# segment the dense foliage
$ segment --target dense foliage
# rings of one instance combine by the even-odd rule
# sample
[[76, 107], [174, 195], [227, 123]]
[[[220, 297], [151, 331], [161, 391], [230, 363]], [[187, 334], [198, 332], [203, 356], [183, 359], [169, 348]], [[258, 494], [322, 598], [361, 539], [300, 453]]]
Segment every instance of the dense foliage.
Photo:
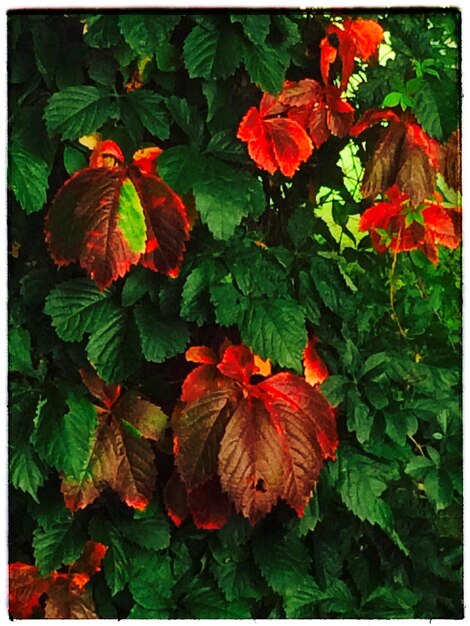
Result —
[[12, 12], [9, 16], [9, 325], [10, 609], [13, 617], [190, 618], [462, 618], [462, 495], [459, 18], [458, 12], [421, 11], [346, 15], [333, 12], [103, 13]]

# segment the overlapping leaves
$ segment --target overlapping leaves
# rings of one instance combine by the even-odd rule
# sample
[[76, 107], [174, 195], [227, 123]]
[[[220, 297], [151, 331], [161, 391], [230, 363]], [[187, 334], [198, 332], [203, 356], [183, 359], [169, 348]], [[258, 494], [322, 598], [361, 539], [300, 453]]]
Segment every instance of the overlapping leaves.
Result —
[[47, 243], [52, 257], [59, 266], [77, 262], [103, 290], [114, 281], [127, 273], [131, 265], [139, 263], [155, 271], [160, 271], [171, 276], [178, 274], [188, 236], [188, 224], [184, 205], [180, 199], [157, 175], [153, 166], [157, 155], [151, 149], [147, 159], [139, 152], [134, 163], [127, 167], [123, 165], [124, 159], [120, 149], [114, 142], [104, 141], [97, 145], [90, 158], [90, 167], [76, 172], [58, 192], [47, 214], [45, 230]]
[[245, 345], [223, 347], [219, 364], [216, 355], [207, 349], [191, 350], [189, 358], [203, 364], [191, 372], [184, 382], [182, 395], [183, 407], [175, 412], [172, 419], [175, 441], [175, 459], [179, 475], [190, 495], [194, 489], [200, 488], [218, 476], [222, 489], [238, 511], [254, 523], [270, 511], [279, 499], [284, 499], [301, 517], [317, 480], [325, 458], [333, 457], [337, 444], [335, 417], [333, 411], [319, 391], [299, 376], [285, 372], [270, 376], [256, 384], [250, 379], [261, 372], [252, 353]]
[[[98, 619], [91, 591], [86, 586], [89, 581], [101, 568], [101, 562], [108, 548], [104, 545], [89, 540], [81, 557], [75, 562], [69, 565], [66, 572], [53, 571], [47, 576], [42, 576], [36, 566], [18, 562], [9, 565], [9, 609], [11, 617], [15, 619], [25, 619], [45, 617], [47, 619]], [[45, 604], [43, 608], [39, 601], [45, 596]]]

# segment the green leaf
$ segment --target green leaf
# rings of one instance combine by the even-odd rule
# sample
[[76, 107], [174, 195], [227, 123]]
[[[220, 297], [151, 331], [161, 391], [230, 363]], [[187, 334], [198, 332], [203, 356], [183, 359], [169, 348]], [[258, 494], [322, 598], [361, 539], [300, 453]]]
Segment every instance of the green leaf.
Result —
[[435, 92], [426, 81], [422, 81], [420, 88], [416, 95], [416, 101], [413, 110], [419, 122], [428, 134], [440, 140], [444, 138], [439, 109], [436, 100], [437, 97], [441, 98], [443, 94]]
[[143, 512], [135, 511], [133, 520], [122, 520], [119, 525], [119, 532], [129, 541], [145, 549], [155, 551], [160, 551], [169, 547], [170, 541], [170, 530], [168, 518], [161, 509], [151, 502]]
[[46, 300], [44, 312], [52, 318], [52, 324], [56, 330], [58, 336], [65, 341], [80, 341], [83, 337], [84, 333], [93, 332], [105, 324], [109, 317], [116, 309], [115, 305], [110, 299], [110, 290], [100, 291], [96, 284], [88, 279], [81, 278], [64, 282], [55, 287]]
[[427, 473], [424, 479], [424, 487], [427, 495], [437, 511], [445, 509], [450, 505], [453, 499], [453, 488], [452, 483], [447, 473], [443, 470], [433, 469]]
[[31, 337], [29, 331], [20, 327], [10, 329], [8, 340], [9, 370], [11, 372], [18, 372], [30, 376], [36, 377], [37, 375], [32, 363], [31, 356]]
[[67, 395], [66, 401], [69, 411], [64, 416], [62, 403], [56, 398], [39, 401], [34, 421], [35, 427], [32, 439], [36, 449], [43, 460], [68, 476], [78, 481], [86, 477], [90, 458], [92, 451], [97, 422], [96, 408], [87, 400], [77, 393], [70, 391]]
[[305, 319], [302, 310], [295, 301], [284, 299], [274, 299], [270, 301], [262, 300], [252, 300], [242, 319], [240, 328], [242, 339], [253, 351], [264, 359], [269, 359], [283, 367], [288, 367], [300, 373], [302, 371], [301, 360], [307, 341], [307, 332], [305, 326]]
[[229, 603], [220, 590], [212, 583], [196, 578], [192, 583], [184, 599], [184, 605], [186, 610], [185, 617], [191, 616], [196, 619], [249, 619], [251, 616], [247, 602], [242, 600], [236, 600]]
[[228, 239], [233, 233], [243, 218], [249, 215], [257, 217], [262, 213], [265, 207], [265, 198], [260, 181], [254, 178], [247, 172], [236, 169], [214, 158], [208, 158], [202, 177], [194, 183], [193, 188], [196, 200], [196, 208], [200, 214], [202, 220], [208, 227], [216, 239]]
[[[170, 132], [170, 120], [168, 112], [164, 104], [164, 99], [159, 95], [146, 90], [135, 90], [127, 93], [125, 97], [144, 128], [149, 132], [160, 140], [164, 140], [168, 139]], [[158, 165], [160, 169], [160, 158]]]
[[201, 175], [203, 157], [201, 157], [200, 152], [188, 146], [181, 145], [170, 148], [164, 151], [158, 159], [158, 171], [164, 181], [179, 194], [184, 194], [189, 192]]
[[201, 118], [199, 109], [194, 105], [190, 105], [187, 100], [183, 98], [179, 98], [175, 96], [172, 96], [166, 99], [166, 105], [172, 119], [183, 131], [189, 138], [191, 142], [199, 146], [202, 137], [203, 129], [203, 121]]
[[236, 139], [232, 131], [222, 130], [212, 135], [206, 150], [216, 157], [227, 161], [231, 161], [246, 164], [248, 160], [245, 147], [241, 142]]
[[206, 20], [204, 23], [193, 28], [184, 43], [183, 55], [185, 66], [191, 78], [204, 78], [208, 79], [221, 78], [226, 78], [234, 73], [241, 60], [242, 54], [242, 39], [234, 28], [224, 24], [208, 24]]
[[345, 375], [331, 375], [322, 383], [320, 388], [322, 393], [327, 399], [330, 404], [334, 407], [338, 406], [345, 398], [345, 387], [350, 381]]
[[131, 47], [134, 53], [142, 57], [154, 55], [159, 56], [159, 50], [170, 38], [171, 34], [175, 27], [181, 19], [181, 15], [166, 15], [161, 13], [157, 16], [153, 15], [127, 13], [123, 13], [118, 17], [119, 29], [128, 45]]
[[122, 382], [137, 370], [140, 364], [140, 356], [138, 334], [133, 318], [126, 310], [116, 309], [110, 313], [106, 320], [91, 335], [87, 345], [87, 354], [90, 362], [94, 367], [101, 378], [106, 382]]
[[419, 426], [418, 421], [414, 414], [405, 410], [398, 413], [387, 413], [386, 418], [386, 423], [385, 432], [393, 441], [400, 445], [405, 445], [408, 436], [413, 436], [417, 431]]
[[253, 539], [253, 554], [255, 561], [259, 567], [263, 576], [273, 590], [284, 597], [287, 592], [303, 584], [308, 575], [311, 563], [310, 555], [305, 551], [305, 546], [301, 540], [294, 532], [290, 531], [286, 534], [279, 532], [275, 534], [266, 533], [256, 533]]
[[394, 107], [398, 105], [401, 101], [402, 99], [402, 94], [401, 92], [393, 91], [395, 92], [390, 92], [384, 99], [381, 106], [384, 107]]
[[300, 247], [310, 238], [314, 231], [315, 223], [315, 219], [312, 206], [310, 204], [307, 204], [296, 207], [288, 221], [287, 231], [291, 240], [296, 248]]
[[170, 358], [185, 351], [187, 345], [189, 341], [189, 333], [186, 325], [183, 320], [165, 320], [160, 318], [155, 308], [149, 305], [141, 304], [134, 309], [134, 314], [138, 329], [141, 342], [143, 355], [147, 361], [161, 363]]
[[155, 277], [155, 274], [142, 266], [138, 266], [133, 268], [125, 280], [121, 295], [121, 302], [124, 307], [132, 306], [146, 294], [153, 290]]
[[169, 617], [169, 613], [171, 604], [167, 601], [171, 596], [173, 581], [170, 558], [166, 555], [146, 551], [138, 554], [133, 560], [132, 575], [129, 586], [130, 591], [134, 599], [139, 605], [148, 610], [161, 611], [161, 617]]
[[317, 256], [312, 259], [310, 269], [310, 274], [314, 282], [316, 288], [324, 304], [331, 310], [339, 315], [343, 315], [343, 299], [344, 289], [342, 286], [344, 283], [343, 279], [335, 266], [327, 260]]
[[49, 133], [57, 132], [65, 139], [74, 140], [100, 129], [103, 125], [114, 113], [109, 93], [93, 86], [76, 86], [67, 88], [52, 95], [47, 104], [44, 113], [44, 117]]
[[83, 151], [75, 147], [76, 146], [66, 145], [64, 148], [64, 165], [66, 169], [68, 174], [71, 176], [77, 171], [84, 168], [88, 166], [88, 160]]
[[80, 516], [73, 517], [65, 512], [60, 517], [56, 517], [52, 522], [37, 527], [33, 534], [33, 544], [35, 561], [41, 575], [46, 576], [52, 571], [58, 569], [63, 564], [68, 564], [74, 562], [79, 558], [83, 551], [87, 537], [86, 527], [83, 522]]
[[286, 72], [290, 62], [290, 57], [288, 52], [280, 48], [276, 48], [266, 44], [256, 46], [246, 41], [243, 47], [243, 57], [246, 68], [253, 82], [261, 87], [263, 91], [276, 95], [281, 91], [284, 83]]
[[13, 447], [9, 452], [9, 463], [10, 481], [13, 487], [30, 494], [35, 501], [38, 502], [37, 491], [44, 483], [47, 472], [34, 450], [28, 444], [23, 444], [17, 447]]
[[241, 23], [244, 33], [253, 44], [259, 45], [264, 43], [269, 32], [271, 20], [270, 15], [264, 14], [243, 14], [239, 15], [231, 15], [230, 19], [232, 23]]
[[239, 292], [230, 282], [229, 284], [217, 285], [210, 287], [210, 296], [211, 302], [214, 306], [216, 321], [223, 326], [230, 326], [238, 322], [246, 309], [248, 305], [248, 300], [243, 296]]
[[383, 463], [373, 460], [366, 456], [358, 453], [348, 446], [343, 446], [338, 454], [339, 460], [339, 492], [343, 501], [347, 508], [363, 521], [367, 521], [382, 528], [405, 553], [409, 552], [403, 544], [394, 529], [392, 512], [389, 505], [380, 497], [387, 488], [390, 482], [399, 478], [399, 474], [396, 465]]
[[9, 153], [10, 160], [8, 172], [8, 186], [13, 192], [17, 200], [25, 212], [30, 214], [41, 210], [46, 202], [49, 184], [48, 180], [50, 171], [49, 165], [39, 156], [16, 142], [13, 142]]
[[212, 309], [209, 299], [209, 286], [224, 276], [224, 268], [212, 261], [202, 261], [187, 277], [182, 291], [181, 306], [181, 316], [188, 321], [194, 321], [200, 326], [206, 321], [210, 319]]

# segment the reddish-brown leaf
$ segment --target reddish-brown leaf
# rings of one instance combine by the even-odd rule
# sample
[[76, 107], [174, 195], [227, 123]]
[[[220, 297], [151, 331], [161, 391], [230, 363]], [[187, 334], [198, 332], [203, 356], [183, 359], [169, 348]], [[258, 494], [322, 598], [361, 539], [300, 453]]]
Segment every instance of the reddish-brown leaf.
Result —
[[59, 575], [60, 576], [49, 591], [45, 605], [45, 619], [98, 619], [91, 591], [76, 584], [74, 580], [68, 577]]
[[[104, 406], [97, 407], [98, 423], [88, 463], [79, 482], [67, 477], [63, 478], [62, 489], [67, 507], [74, 512], [89, 505], [107, 488], [114, 489], [125, 503], [134, 508], [141, 510], [145, 509], [153, 493], [156, 476], [156, 470], [154, 453], [149, 440], [158, 441], [167, 425], [167, 418], [159, 407], [129, 392], [120, 397], [116, 397], [117, 391], [111, 386], [105, 386], [95, 374], [82, 374], [89, 389]], [[107, 393], [106, 389], [111, 388], [111, 396]]]
[[40, 615], [42, 609], [38, 601], [42, 595], [48, 592], [53, 581], [51, 575], [46, 578], [41, 577], [37, 567], [19, 562], [9, 564], [9, 610], [10, 614], [13, 619], [27, 619]]
[[121, 149], [113, 142], [107, 140], [98, 143], [90, 158], [90, 167], [77, 171], [59, 190], [46, 216], [45, 225], [45, 235], [51, 256], [58, 265], [66, 265], [76, 261], [103, 290], [119, 277], [124, 276], [132, 265], [141, 262], [150, 269], [175, 276], [181, 263], [188, 234], [188, 225], [184, 205], [178, 196], [154, 172], [156, 159], [161, 151], [158, 147], [136, 152], [137, 161], [129, 167], [125, 167]]
[[456, 191], [460, 191], [462, 186], [461, 181], [461, 150], [460, 131], [458, 129], [452, 133], [447, 143], [442, 147], [439, 160], [439, 170], [443, 175], [448, 185]]
[[417, 124], [413, 116], [407, 113], [401, 119], [391, 110], [384, 109], [383, 111], [368, 111], [360, 121], [350, 129], [350, 134], [355, 136], [361, 133], [367, 128], [383, 121], [389, 121], [388, 127], [383, 130], [372, 155], [366, 165], [362, 188], [362, 192], [365, 197], [373, 197], [379, 193], [383, 193], [395, 184], [403, 192], [409, 195], [413, 203], [417, 205], [432, 195], [435, 186], [436, 172], [439, 162], [439, 144], [425, 133], [423, 129]]
[[197, 528], [209, 530], [219, 529], [226, 523], [232, 511], [232, 507], [226, 495], [221, 491], [220, 482], [216, 476], [205, 483], [188, 491], [179, 477], [177, 471], [174, 470], [165, 488], [164, 496], [168, 514], [174, 523], [179, 526], [185, 518], [191, 515]]
[[[217, 480], [235, 508], [255, 524], [282, 498], [301, 515], [318, 478], [324, 458], [333, 457], [337, 444], [335, 417], [331, 408], [321, 394], [301, 377], [288, 373], [269, 375], [261, 382], [252, 384], [252, 376], [262, 373], [253, 354], [246, 346], [229, 346], [223, 351], [219, 365], [201, 365], [188, 376], [183, 387], [183, 405], [173, 415], [172, 422], [175, 438], [174, 450], [177, 468], [187, 493], [186, 502], [181, 496], [181, 487], [175, 504], [168, 506], [174, 519], [182, 518], [190, 503], [200, 486], [207, 490], [208, 481]], [[214, 524], [214, 515], [208, 517]]]

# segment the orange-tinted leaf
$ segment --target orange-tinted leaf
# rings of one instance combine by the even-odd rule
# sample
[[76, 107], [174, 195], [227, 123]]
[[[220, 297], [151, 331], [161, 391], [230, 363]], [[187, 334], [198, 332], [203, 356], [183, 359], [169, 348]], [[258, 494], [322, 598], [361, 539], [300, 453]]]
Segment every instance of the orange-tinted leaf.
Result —
[[[183, 387], [183, 406], [173, 413], [172, 424], [175, 436], [175, 454], [176, 464], [187, 493], [186, 500], [182, 505], [181, 490], [176, 506], [169, 505], [172, 517], [181, 518], [185, 507], [195, 508], [190, 499], [211, 480], [220, 480], [221, 487], [237, 510], [255, 524], [282, 498], [301, 515], [317, 480], [324, 458], [333, 457], [337, 444], [335, 416], [324, 397], [301, 377], [288, 373], [277, 374], [255, 384], [251, 382], [253, 375], [259, 372], [254, 356], [246, 346], [229, 345], [224, 349], [219, 365], [201, 365], [187, 377]], [[209, 518], [211, 524], [215, 523], [212, 513]]]
[[205, 364], [216, 364], [218, 360], [216, 355], [213, 350], [205, 346], [199, 346], [195, 347], [191, 347], [186, 351], [185, 356], [186, 360], [189, 362]]
[[248, 152], [257, 165], [272, 174], [278, 169], [286, 176], [291, 177], [299, 167], [301, 163], [307, 160], [311, 155], [313, 148], [311, 141], [304, 129], [294, 120], [283, 117], [277, 117], [264, 119], [255, 107], [251, 107], [240, 123], [237, 136], [248, 143]]
[[134, 153], [132, 162], [143, 174], [154, 175], [158, 176], [157, 167], [157, 160], [164, 150], [158, 147], [154, 146], [152, 147], [144, 148], [140, 149]]
[[187, 499], [187, 492], [184, 484], [179, 477], [177, 470], [174, 469], [165, 487], [164, 494], [164, 500], [168, 515], [175, 525], [179, 527], [189, 514]]
[[93, 381], [91, 388], [92, 393], [98, 389], [96, 396], [105, 405], [98, 410], [98, 426], [95, 432], [87, 466], [84, 470], [80, 481], [64, 476], [61, 488], [67, 507], [74, 512], [89, 505], [107, 488], [113, 489], [127, 505], [140, 510], [145, 509], [153, 493], [156, 476], [156, 470], [154, 452], [148, 440], [158, 441], [166, 427], [167, 419], [159, 407], [129, 392], [110, 403], [109, 398], [100, 388], [99, 381], [88, 375]]
[[337, 55], [341, 60], [342, 65], [341, 74], [341, 92], [345, 89], [354, 68], [354, 59], [358, 58], [365, 61], [377, 53], [378, 47], [384, 36], [384, 30], [378, 23], [372, 20], [365, 20], [361, 19], [353, 20], [349, 18], [343, 22], [342, 28], [336, 24], [331, 24], [327, 27], [325, 36], [320, 43], [320, 63], [321, 75], [326, 86], [330, 81], [330, 66], [336, 61]]
[[19, 562], [9, 564], [9, 609], [11, 617], [15, 619], [27, 619], [40, 615], [41, 611], [39, 600], [42, 595], [48, 592], [53, 580], [52, 575], [45, 578], [41, 577], [37, 567]]
[[106, 140], [98, 143], [90, 158], [90, 167], [77, 171], [59, 190], [46, 216], [45, 229], [46, 241], [53, 259], [59, 266], [77, 262], [103, 290], [119, 277], [124, 276], [132, 265], [141, 262], [150, 269], [175, 276], [181, 263], [188, 234], [188, 226], [184, 206], [181, 200], [159, 177], [154, 171], [158, 148], [149, 149], [142, 154], [137, 153], [137, 162], [129, 167], [123, 166], [123, 157], [119, 147], [113, 142]]
[[90, 540], [87, 542], [83, 553], [79, 559], [69, 567], [70, 573], [79, 573], [86, 574], [89, 578], [101, 570], [102, 561], [107, 551], [108, 547], [103, 544]]
[[303, 358], [304, 372], [305, 380], [312, 386], [323, 383], [329, 376], [328, 368], [319, 355], [315, 347], [317, 340], [316, 338], [311, 338], [308, 342], [304, 352]]

